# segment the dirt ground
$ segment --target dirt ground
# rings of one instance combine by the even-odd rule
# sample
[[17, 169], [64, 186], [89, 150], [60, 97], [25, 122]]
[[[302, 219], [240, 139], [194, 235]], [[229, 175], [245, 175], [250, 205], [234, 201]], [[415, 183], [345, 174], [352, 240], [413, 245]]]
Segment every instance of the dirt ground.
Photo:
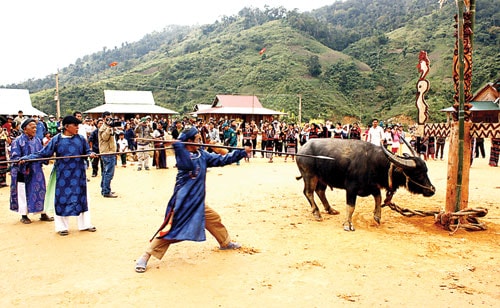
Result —
[[[94, 178], [88, 183], [92, 198], [90, 206], [93, 222], [98, 230], [94, 233], [77, 231], [76, 218], [70, 220], [70, 236], [62, 237], [55, 233], [53, 223], [38, 222], [39, 215], [29, 215], [35, 221], [27, 226], [19, 222], [19, 216], [8, 209], [9, 188], [0, 188], [0, 197], [4, 205], [0, 211], [1, 307], [23, 306], [50, 307], [100, 306], [119, 307], [371, 307], [498, 307], [500, 300], [500, 235], [500, 168], [488, 167], [488, 159], [477, 158], [471, 168], [469, 204], [473, 207], [487, 207], [489, 214], [480, 220], [488, 226], [487, 231], [469, 232], [459, 229], [453, 236], [436, 226], [433, 217], [408, 218], [383, 207], [381, 226], [372, 219], [373, 198], [359, 198], [354, 218], [356, 232], [346, 232], [342, 229], [345, 207], [345, 193], [341, 190], [327, 191], [327, 197], [342, 214], [334, 216], [322, 212], [325, 221], [315, 222], [302, 191], [304, 182], [294, 179], [299, 173], [295, 163], [278, 158], [271, 165], [259, 156], [246, 163], [211, 169], [207, 176], [207, 203], [219, 212], [233, 239], [243, 244], [243, 249], [236, 251], [219, 251], [215, 240], [208, 234], [205, 243], [185, 242], [172, 245], [163, 260], [151, 259], [146, 274], [137, 274], [134, 270], [135, 259], [141, 255], [162, 220], [166, 204], [172, 193], [176, 172], [172, 155], [168, 159], [169, 169], [137, 172], [131, 163], [127, 168], [118, 167], [111, 186], [120, 198], [106, 199], [99, 195], [100, 177]], [[431, 199], [412, 195], [403, 189], [397, 192], [393, 201], [403, 207], [433, 211], [443, 208], [446, 192], [447, 165], [446, 161], [428, 161], [429, 176], [438, 191]], [[44, 171], [49, 175], [51, 165]]]

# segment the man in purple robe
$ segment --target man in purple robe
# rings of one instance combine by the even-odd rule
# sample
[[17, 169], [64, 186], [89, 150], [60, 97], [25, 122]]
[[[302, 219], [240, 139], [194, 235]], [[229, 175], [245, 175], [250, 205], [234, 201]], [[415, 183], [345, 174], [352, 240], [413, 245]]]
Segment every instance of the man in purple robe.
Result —
[[136, 272], [141, 273], [145, 272], [148, 260], [152, 255], [161, 260], [171, 244], [186, 240], [195, 241], [205, 241], [205, 229], [209, 231], [218, 242], [221, 250], [238, 249], [241, 245], [232, 241], [226, 228], [222, 223], [219, 214], [205, 204], [206, 182], [207, 167], [218, 167], [234, 163], [250, 155], [252, 147], [245, 147], [245, 150], [237, 150], [225, 155], [207, 152], [196, 145], [183, 144], [183, 142], [199, 143], [202, 139], [196, 127], [191, 127], [180, 134], [177, 140], [170, 141], [175, 151], [178, 172], [174, 192], [167, 206], [164, 222], [153, 238], [150, 246], [146, 251], [137, 261], [135, 268]]
[[[21, 222], [25, 224], [31, 223], [27, 213], [41, 213], [41, 221], [54, 221], [53, 217], [49, 217], [44, 211], [44, 204], [46, 188], [46, 184], [41, 161], [37, 161], [24, 164], [13, 164], [11, 168], [11, 184], [10, 209], [21, 214]], [[42, 143], [36, 136], [37, 124], [35, 119], [30, 118], [21, 123], [21, 128], [24, 132], [12, 142], [10, 160], [17, 160], [24, 156], [37, 152], [42, 149]]]

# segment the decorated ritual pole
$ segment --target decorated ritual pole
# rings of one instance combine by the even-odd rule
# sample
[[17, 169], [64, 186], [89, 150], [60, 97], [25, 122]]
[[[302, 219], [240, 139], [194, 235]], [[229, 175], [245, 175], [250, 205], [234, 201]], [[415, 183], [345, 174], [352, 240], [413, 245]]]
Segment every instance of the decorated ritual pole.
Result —
[[472, 46], [471, 37], [472, 31], [471, 26], [472, 14], [470, 8], [470, 2], [467, 0], [457, 0], [458, 9], [458, 13], [455, 18], [457, 23], [456, 28], [456, 40], [453, 61], [453, 77], [455, 93], [454, 98], [454, 104], [453, 121], [451, 125], [449, 148], [446, 202], [445, 212], [449, 213], [458, 211], [468, 207], [469, 187], [469, 176], [471, 160], [471, 139], [470, 130], [472, 125], [470, 109], [472, 106], [470, 102], [472, 98], [471, 86], [472, 80]]
[[430, 82], [426, 78], [430, 68], [430, 62], [427, 55], [426, 51], [420, 51], [419, 56], [419, 62], [417, 68], [420, 74], [419, 79], [416, 86], [417, 90], [416, 101], [416, 106], [418, 111], [417, 118], [417, 130], [416, 134], [417, 138], [417, 145], [419, 145], [421, 140], [424, 136], [424, 132], [425, 124], [429, 117], [428, 109], [428, 105], [425, 99], [425, 95], [430, 88]]

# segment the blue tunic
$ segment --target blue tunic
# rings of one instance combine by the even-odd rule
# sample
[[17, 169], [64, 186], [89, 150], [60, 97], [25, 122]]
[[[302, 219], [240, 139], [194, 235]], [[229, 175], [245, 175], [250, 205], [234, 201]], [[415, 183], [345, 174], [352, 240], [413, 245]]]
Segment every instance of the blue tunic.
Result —
[[175, 151], [178, 172], [176, 178], [176, 182], [173, 195], [169, 201], [166, 211], [165, 218], [173, 210], [174, 212], [172, 224], [170, 231], [161, 238], [171, 240], [179, 240], [203, 241], [206, 239], [205, 234], [205, 211], [206, 175], [207, 167], [215, 167], [227, 165], [238, 161], [246, 156], [245, 150], [237, 150], [224, 156], [202, 150], [192, 153], [185, 149], [185, 144], [180, 143], [172, 143]]
[[[30, 162], [22, 165], [18, 164], [13, 164], [11, 168], [11, 182], [10, 209], [14, 211], [18, 211], [18, 192], [17, 187], [18, 179], [21, 174], [24, 176], [28, 213], [36, 213], [44, 210], [44, 202], [46, 190], [46, 186], [44, 174], [42, 168], [42, 161]], [[17, 160], [26, 155], [40, 151], [42, 149], [42, 145], [40, 141], [37, 137], [29, 138], [26, 134], [22, 134], [13, 141], [11, 145], [11, 151], [10, 160]]]
[[[69, 158], [65, 159], [56, 159], [52, 172], [56, 174], [56, 183], [54, 203], [55, 207], [55, 211], [58, 216], [78, 216], [80, 213], [88, 211], [87, 194], [87, 179], [85, 171], [86, 166], [83, 158]], [[88, 144], [84, 138], [78, 134], [68, 137], [64, 137], [59, 133], [40, 151], [24, 157], [21, 159], [30, 159], [46, 157], [50, 157], [55, 153], [57, 157], [83, 155], [90, 155], [91, 153]]]

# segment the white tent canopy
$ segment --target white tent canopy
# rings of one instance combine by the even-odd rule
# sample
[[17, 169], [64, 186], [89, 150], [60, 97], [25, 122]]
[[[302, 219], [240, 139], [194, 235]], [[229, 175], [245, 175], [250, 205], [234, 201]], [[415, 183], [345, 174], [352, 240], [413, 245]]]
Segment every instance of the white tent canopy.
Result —
[[43, 116], [48, 116], [45, 113], [33, 107], [30, 96], [29, 91], [25, 89], [10, 89], [0, 88], [0, 115], [17, 115], [20, 110], [22, 111], [24, 115], [30, 116], [34, 115]]

